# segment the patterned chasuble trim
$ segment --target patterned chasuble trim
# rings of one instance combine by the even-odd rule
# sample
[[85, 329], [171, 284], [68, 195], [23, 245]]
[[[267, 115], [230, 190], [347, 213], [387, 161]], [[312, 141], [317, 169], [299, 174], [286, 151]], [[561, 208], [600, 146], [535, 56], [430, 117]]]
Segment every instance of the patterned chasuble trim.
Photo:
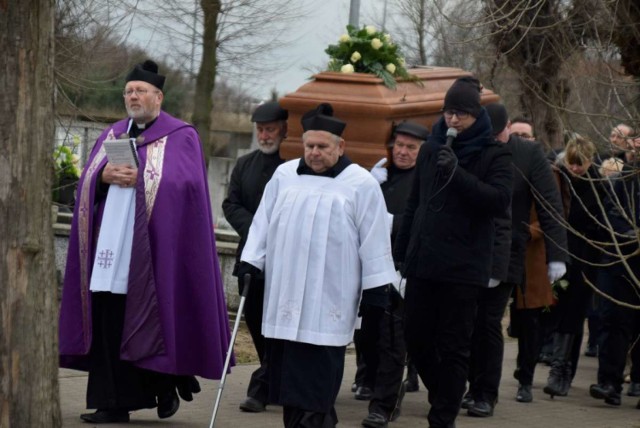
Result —
[[144, 173], [144, 181], [145, 195], [147, 214], [147, 220], [149, 220], [151, 216], [163, 173], [163, 164], [165, 153], [165, 147], [167, 140], [167, 136], [166, 136], [147, 145], [147, 158]]
[[[89, 228], [92, 202], [90, 198], [91, 194], [92, 178], [100, 165], [106, 156], [105, 147], [101, 147], [86, 171], [81, 191], [78, 224], [79, 251], [80, 265], [81, 300], [83, 323], [86, 327], [90, 325], [88, 304], [89, 300], [89, 257], [91, 253], [90, 248], [91, 244], [89, 241]], [[84, 328], [84, 342], [85, 346], [90, 346], [90, 329]], [[106, 139], [116, 139], [111, 129]]]

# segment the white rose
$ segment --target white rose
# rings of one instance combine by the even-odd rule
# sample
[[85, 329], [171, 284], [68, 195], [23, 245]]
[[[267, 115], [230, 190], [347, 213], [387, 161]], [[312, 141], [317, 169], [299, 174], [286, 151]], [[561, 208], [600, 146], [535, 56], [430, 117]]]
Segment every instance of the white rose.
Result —
[[391, 37], [390, 34], [386, 33], [383, 36], [384, 41], [388, 43], [391, 41]]
[[355, 63], [356, 62], [361, 59], [361, 55], [358, 51], [354, 51], [350, 58], [351, 62]]
[[371, 46], [376, 50], [380, 49], [383, 45], [382, 41], [380, 39], [376, 38], [375, 38], [371, 40]]
[[395, 64], [391, 63], [388, 63], [385, 68], [389, 73], [394, 74], [396, 70], [396, 68]]
[[354, 72], [354, 68], [353, 65], [349, 64], [348, 64], [341, 66], [341, 72], [347, 74], [353, 73]]
[[349, 42], [351, 39], [349, 35], [345, 33], [346, 34], [342, 34], [339, 39], [339, 42], [344, 43]]
[[403, 58], [398, 58], [398, 64], [401, 66], [405, 66], [405, 59]]
[[365, 28], [368, 35], [372, 35], [376, 33], [377, 31], [377, 30], [374, 26], [370, 25], [365, 26]]

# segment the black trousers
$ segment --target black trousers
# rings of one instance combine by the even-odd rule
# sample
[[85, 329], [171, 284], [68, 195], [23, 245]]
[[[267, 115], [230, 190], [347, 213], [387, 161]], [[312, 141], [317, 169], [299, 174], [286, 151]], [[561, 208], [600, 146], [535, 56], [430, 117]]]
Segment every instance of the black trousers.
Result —
[[[630, 352], [631, 365], [630, 376], [631, 382], [640, 383], [640, 331], [636, 330], [632, 337], [632, 342]], [[640, 322], [635, 326], [640, 329]]]
[[244, 314], [244, 318], [260, 361], [260, 366], [252, 374], [248, 386], [247, 395], [263, 403], [267, 403], [269, 394], [267, 371], [267, 360], [265, 350], [265, 339], [261, 332], [262, 324], [264, 293], [264, 280], [260, 279], [252, 278], [250, 289], [245, 301]]
[[[601, 347], [598, 354], [599, 363], [598, 372], [598, 384], [612, 384], [619, 393], [622, 389], [623, 379], [627, 355], [630, 345], [635, 338], [640, 325], [640, 311], [624, 307], [604, 298], [601, 303]], [[639, 305], [640, 301], [635, 288], [622, 270], [616, 266], [602, 269], [598, 278], [598, 287], [604, 292], [618, 300], [635, 305]]]
[[358, 336], [361, 341], [361, 352], [365, 370], [364, 385], [369, 386], [367, 382], [371, 382], [371, 386], [373, 393], [369, 405], [369, 412], [383, 415], [388, 419], [396, 406], [403, 375], [406, 356], [406, 352], [404, 340], [404, 325], [403, 321], [404, 311], [402, 299], [398, 293], [392, 292], [391, 297], [392, 303], [391, 308], [373, 319], [367, 319], [366, 314], [362, 321], [362, 328]]
[[156, 396], [172, 387], [171, 376], [138, 368], [129, 362], [120, 360], [119, 356], [125, 312], [126, 295], [106, 292], [92, 292], [92, 343], [90, 353], [90, 362], [87, 391], [87, 409], [132, 410], [157, 407]]
[[480, 288], [458, 284], [427, 281], [416, 278], [408, 278], [405, 297], [405, 338], [408, 353], [428, 391], [431, 408], [427, 416], [431, 428], [454, 427], [467, 380], [472, 337]]
[[380, 325], [382, 314], [374, 314], [368, 313], [362, 316], [360, 329], [354, 331], [354, 342], [356, 353], [356, 364], [357, 368], [355, 376], [355, 383], [359, 386], [367, 387], [373, 390], [375, 386], [377, 368], [379, 364], [379, 359], [378, 346], [380, 335]]
[[584, 322], [592, 302], [593, 290], [584, 282], [583, 273], [592, 282], [596, 281], [596, 271], [592, 266], [588, 266], [575, 260], [568, 268], [567, 278], [569, 285], [566, 290], [558, 292], [558, 303], [555, 309], [557, 318], [557, 331], [562, 334], [582, 334], [584, 329]]
[[363, 355], [361, 350], [362, 346], [361, 328], [354, 331], [354, 336], [353, 340], [355, 349], [356, 357], [356, 371], [354, 379], [354, 383], [358, 386], [366, 386], [371, 388], [372, 383], [370, 379], [366, 379], [367, 373], [366, 366]]
[[542, 346], [542, 340], [544, 333], [542, 326], [542, 314], [543, 308], [523, 309], [517, 309], [514, 304], [511, 309], [512, 313], [512, 318], [517, 320], [511, 325], [517, 329], [514, 333], [518, 340], [518, 344], [517, 367], [516, 376], [520, 384], [525, 385], [532, 385], [537, 362]]
[[494, 288], [481, 289], [478, 303], [477, 316], [475, 322], [475, 327], [472, 338], [472, 346], [469, 373], [469, 389], [475, 401], [484, 401], [494, 404], [497, 400], [502, 370], [502, 366], [504, 354], [504, 341], [502, 329], [502, 320], [504, 316], [508, 301], [513, 289], [513, 283], [502, 283]]

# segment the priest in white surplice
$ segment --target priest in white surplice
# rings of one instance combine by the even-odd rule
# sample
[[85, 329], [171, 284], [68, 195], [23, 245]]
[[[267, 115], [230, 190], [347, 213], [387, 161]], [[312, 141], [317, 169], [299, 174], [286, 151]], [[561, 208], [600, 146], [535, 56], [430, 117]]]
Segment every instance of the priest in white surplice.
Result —
[[397, 279], [391, 254], [389, 227], [386, 206], [379, 185], [369, 172], [349, 160], [344, 154], [345, 143], [341, 136], [346, 124], [333, 116], [333, 110], [329, 104], [322, 104], [302, 117], [304, 158], [289, 161], [279, 167], [266, 187], [259, 207], [254, 217], [242, 256], [239, 274], [265, 272], [265, 293], [263, 323], [263, 333], [267, 340], [267, 356], [269, 364], [270, 402], [282, 405], [285, 427], [333, 427], [338, 422], [333, 406], [341, 384], [346, 346], [351, 340], [358, 311], [383, 311], [388, 303], [388, 284]]

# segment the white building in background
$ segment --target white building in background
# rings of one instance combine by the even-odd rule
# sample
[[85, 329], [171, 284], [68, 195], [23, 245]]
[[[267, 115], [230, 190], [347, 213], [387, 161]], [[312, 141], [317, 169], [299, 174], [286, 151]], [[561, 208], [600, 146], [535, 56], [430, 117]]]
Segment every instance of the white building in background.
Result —
[[97, 139], [108, 124], [100, 122], [96, 122], [84, 120], [78, 120], [77, 118], [66, 116], [56, 117], [55, 134], [55, 146], [63, 145], [70, 148], [74, 154], [78, 155], [80, 162], [79, 169], [81, 170], [85, 163], [92, 147]]

